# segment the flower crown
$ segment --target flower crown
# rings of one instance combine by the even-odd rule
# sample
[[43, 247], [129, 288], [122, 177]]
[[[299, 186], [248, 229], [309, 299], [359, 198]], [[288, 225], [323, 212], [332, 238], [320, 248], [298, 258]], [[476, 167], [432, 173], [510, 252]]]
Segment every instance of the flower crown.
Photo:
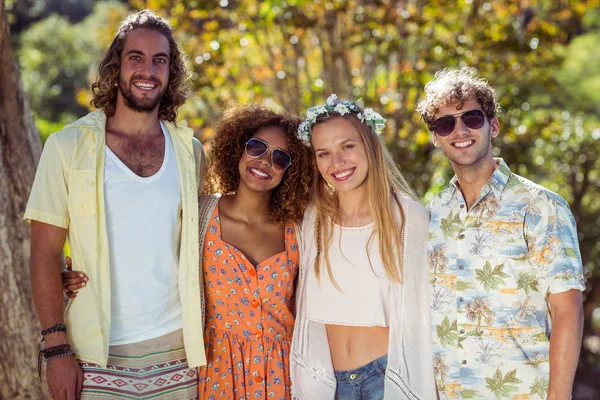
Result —
[[371, 128], [376, 135], [380, 135], [383, 131], [386, 121], [381, 115], [369, 107], [362, 112], [354, 101], [338, 100], [336, 94], [331, 94], [327, 99], [325, 104], [312, 107], [307, 110], [306, 117], [300, 125], [298, 129], [298, 136], [303, 141], [308, 142], [309, 138], [312, 133], [312, 128], [318, 118], [324, 115], [329, 116], [331, 112], [343, 115], [350, 113], [355, 113], [360, 121]]

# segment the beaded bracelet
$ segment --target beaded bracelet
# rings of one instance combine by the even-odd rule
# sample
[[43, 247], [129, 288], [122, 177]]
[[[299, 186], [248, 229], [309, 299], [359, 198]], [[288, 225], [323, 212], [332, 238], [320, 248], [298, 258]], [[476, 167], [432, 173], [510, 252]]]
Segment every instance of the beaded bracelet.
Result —
[[42, 338], [41, 341], [42, 343], [44, 340], [46, 335], [50, 333], [64, 332], [65, 333], [67, 332], [67, 328], [65, 324], [60, 323], [54, 325], [49, 328], [42, 330], [41, 333]]

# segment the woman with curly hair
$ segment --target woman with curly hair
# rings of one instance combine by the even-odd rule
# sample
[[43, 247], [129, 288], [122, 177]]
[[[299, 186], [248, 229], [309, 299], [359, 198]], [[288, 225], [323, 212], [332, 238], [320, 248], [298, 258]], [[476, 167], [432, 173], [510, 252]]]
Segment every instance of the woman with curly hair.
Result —
[[208, 191], [221, 193], [203, 196], [200, 200], [200, 242], [202, 246], [201, 267], [204, 281], [205, 327], [204, 333], [207, 365], [199, 369], [199, 394], [201, 399], [290, 399], [289, 355], [295, 316], [294, 304], [295, 284], [299, 260], [295, 223], [300, 221], [307, 203], [312, 180], [312, 164], [310, 151], [296, 136], [299, 121], [260, 106], [237, 107], [227, 111], [218, 125], [209, 155]]

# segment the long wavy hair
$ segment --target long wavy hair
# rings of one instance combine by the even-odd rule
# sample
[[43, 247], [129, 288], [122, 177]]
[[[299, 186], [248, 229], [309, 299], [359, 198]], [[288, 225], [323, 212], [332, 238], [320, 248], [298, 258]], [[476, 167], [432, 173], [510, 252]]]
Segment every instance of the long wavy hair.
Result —
[[159, 118], [166, 121], [175, 122], [177, 115], [177, 110], [185, 101], [189, 93], [189, 83], [185, 64], [186, 58], [173, 37], [173, 29], [167, 21], [148, 10], [142, 10], [129, 16], [124, 20], [104, 57], [98, 67], [98, 80], [92, 84], [93, 99], [91, 103], [95, 108], [102, 109], [108, 117], [115, 114], [117, 100], [119, 76], [121, 63], [121, 54], [124, 48], [126, 37], [131, 30], [143, 28], [158, 31], [166, 37], [169, 43], [170, 52], [169, 67], [169, 78], [167, 88], [159, 104]]
[[290, 155], [292, 159], [292, 164], [286, 171], [280, 184], [272, 191], [270, 203], [270, 218], [274, 221], [298, 221], [302, 218], [304, 210], [308, 204], [310, 192], [314, 174], [313, 170], [312, 151], [296, 136], [300, 120], [258, 105], [245, 105], [235, 107], [226, 111], [217, 126], [215, 135], [208, 153], [209, 160], [205, 192], [214, 193], [230, 194], [236, 191], [240, 183], [239, 162], [244, 152], [246, 142], [259, 130], [266, 127], [278, 127], [285, 133]]
[[[384, 265], [386, 274], [391, 281], [402, 282], [403, 265], [402, 258], [404, 242], [405, 224], [405, 215], [404, 210], [396, 195], [400, 193], [412, 199], [416, 198], [384, 144], [371, 128], [360, 121], [354, 112], [343, 115], [330, 111], [329, 115], [318, 117], [314, 126], [340, 118], [345, 119], [357, 130], [365, 146], [368, 163], [368, 171], [365, 182], [367, 190], [369, 209], [374, 221], [374, 229], [366, 245], [366, 251], [371, 264], [371, 258], [370, 245], [376, 234], [379, 244], [378, 250]], [[340, 289], [333, 276], [328, 251], [331, 245], [335, 223], [340, 223], [339, 200], [336, 192], [317, 171], [314, 180], [312, 190], [312, 201], [315, 206], [315, 241], [317, 245], [317, 254], [314, 267], [317, 279], [320, 278], [323, 260], [329, 277], [334, 286]], [[397, 207], [401, 217], [401, 224], [399, 224], [394, 211]]]

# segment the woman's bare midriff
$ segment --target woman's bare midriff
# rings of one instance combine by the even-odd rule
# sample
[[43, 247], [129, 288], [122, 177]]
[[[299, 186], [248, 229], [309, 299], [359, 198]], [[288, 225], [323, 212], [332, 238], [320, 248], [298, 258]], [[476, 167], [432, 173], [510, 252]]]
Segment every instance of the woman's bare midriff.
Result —
[[387, 354], [388, 350], [389, 332], [389, 327], [363, 327], [336, 325], [326, 325], [327, 334], [334, 370], [343, 371], [357, 368], [366, 364]]

